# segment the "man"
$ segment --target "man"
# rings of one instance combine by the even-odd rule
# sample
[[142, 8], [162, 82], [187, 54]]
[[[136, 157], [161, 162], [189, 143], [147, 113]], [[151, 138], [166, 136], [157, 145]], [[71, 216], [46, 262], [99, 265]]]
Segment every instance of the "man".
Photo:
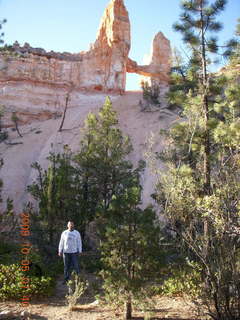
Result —
[[61, 237], [59, 244], [58, 254], [59, 256], [63, 256], [64, 266], [64, 283], [65, 283], [70, 279], [70, 275], [71, 267], [75, 270], [78, 275], [80, 274], [79, 262], [78, 261], [78, 256], [82, 251], [82, 242], [80, 233], [76, 230], [74, 230], [74, 223], [70, 220], [67, 225], [68, 229], [62, 232]]

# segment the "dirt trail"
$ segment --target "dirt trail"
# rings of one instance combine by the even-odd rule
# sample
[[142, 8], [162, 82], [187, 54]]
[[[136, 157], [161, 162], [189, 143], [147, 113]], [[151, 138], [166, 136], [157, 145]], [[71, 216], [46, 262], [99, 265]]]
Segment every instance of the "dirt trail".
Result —
[[[99, 305], [90, 291], [79, 300], [74, 311], [69, 311], [66, 299], [65, 297], [68, 292], [68, 287], [62, 284], [63, 278], [61, 275], [57, 281], [57, 282], [54, 294], [48, 298], [34, 299], [27, 308], [23, 309], [19, 302], [5, 302], [0, 303], [0, 311], [6, 310], [10, 310], [14, 312], [18, 312], [24, 310], [28, 311], [31, 315], [30, 318], [25, 318], [24, 320], [30, 319], [41, 320], [106, 320], [123, 319], [123, 315], [122, 312], [113, 310], [112, 308], [106, 305], [105, 306]], [[159, 297], [156, 301], [153, 309], [148, 312], [151, 320], [163, 319], [180, 320], [188, 320], [207, 319], [205, 318], [197, 317], [195, 311], [194, 305], [187, 299], [179, 297], [172, 298], [164, 297]], [[133, 314], [133, 320], [144, 320], [144, 313], [136, 310]], [[94, 281], [94, 277], [91, 275], [87, 275], [87, 278], [90, 283]], [[20, 320], [24, 318], [11, 318]]]

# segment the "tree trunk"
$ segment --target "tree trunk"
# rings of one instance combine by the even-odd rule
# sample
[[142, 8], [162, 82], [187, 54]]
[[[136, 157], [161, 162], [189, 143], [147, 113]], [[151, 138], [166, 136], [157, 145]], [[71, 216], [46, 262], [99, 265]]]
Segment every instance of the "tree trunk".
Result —
[[61, 123], [58, 131], [61, 132], [62, 130], [63, 125], [65, 120], [66, 112], [68, 106], [69, 98], [69, 92], [66, 97], [66, 99], [64, 111]]
[[[203, 1], [201, 1], [201, 12], [200, 10], [201, 18], [201, 48], [202, 70], [202, 87], [203, 93], [202, 100], [202, 104], [204, 115], [205, 132], [204, 135], [204, 195], [211, 195], [211, 175], [210, 152], [210, 134], [208, 126], [209, 116], [209, 106], [207, 93], [208, 87], [208, 81], [207, 68], [205, 34], [204, 28], [203, 5]], [[208, 252], [208, 247], [209, 243], [208, 236], [208, 231], [209, 227], [207, 219], [205, 219], [203, 224], [204, 240], [203, 255], [206, 259]]]
[[131, 297], [129, 297], [127, 302], [126, 303], [126, 320], [128, 320], [132, 319], [132, 306]]
[[202, 81], [203, 89], [202, 87], [203, 92], [203, 96], [202, 98], [204, 117], [205, 126], [204, 149], [204, 191], [206, 195], [210, 195], [211, 191], [211, 176], [210, 153], [210, 135], [208, 126], [209, 114], [209, 108], [207, 92], [208, 88], [208, 81], [206, 55], [206, 48], [205, 41], [204, 26], [203, 7], [203, 3], [201, 0], [201, 19], [202, 23], [201, 32], [201, 47], [202, 67], [202, 71], [203, 77]]
[[19, 136], [22, 137], [22, 136], [19, 130], [18, 125], [16, 120], [15, 122], [15, 128]]
[[[132, 302], [131, 295], [132, 294], [128, 293], [128, 298], [126, 304], [126, 320], [131, 319], [132, 319]], [[127, 271], [129, 280], [130, 279], [132, 279], [132, 275], [131, 273], [132, 267], [132, 263], [131, 258], [128, 254]], [[132, 248], [131, 244], [132, 234], [132, 227], [131, 222], [128, 227], [128, 247]]]

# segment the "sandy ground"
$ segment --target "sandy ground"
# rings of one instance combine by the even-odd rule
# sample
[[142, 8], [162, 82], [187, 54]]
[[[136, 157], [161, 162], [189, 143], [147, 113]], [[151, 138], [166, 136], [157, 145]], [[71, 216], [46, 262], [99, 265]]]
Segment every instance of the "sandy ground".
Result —
[[[69, 311], [65, 296], [67, 294], [68, 290], [67, 286], [62, 284], [62, 277], [60, 277], [57, 283], [54, 295], [48, 298], [44, 298], [33, 301], [31, 301], [29, 307], [23, 309], [19, 302], [4, 302], [0, 303], [0, 311], [9, 310], [16, 312], [24, 310], [28, 311], [31, 315], [29, 319], [44, 320], [46, 319], [51, 320], [106, 320], [123, 319], [123, 313], [119, 310], [115, 310], [109, 306], [96, 304], [94, 297], [90, 294], [87, 294], [81, 298], [74, 311]], [[161, 319], [182, 320], [189, 320], [206, 319], [206, 318], [198, 316], [194, 305], [189, 299], [180, 297], [171, 298], [165, 297], [157, 297], [156, 299], [154, 308], [145, 313], [150, 315], [149, 320]], [[144, 320], [144, 312], [134, 310], [133, 315], [133, 320]], [[88, 276], [88, 280], [93, 281], [92, 276]]]
[[[23, 138], [18, 137], [16, 132], [8, 128], [9, 138], [8, 142], [15, 143], [12, 145], [0, 144], [0, 155], [4, 160], [4, 165], [0, 172], [0, 176], [3, 180], [4, 184], [2, 196], [4, 201], [8, 197], [13, 198], [15, 211], [18, 213], [23, 209], [24, 204], [33, 199], [26, 193], [26, 187], [36, 178], [36, 174], [35, 170], [31, 169], [31, 164], [36, 161], [40, 163], [43, 167], [47, 167], [47, 162], [46, 158], [50, 151], [62, 151], [65, 144], [69, 145], [73, 151], [78, 151], [81, 138], [80, 129], [83, 127], [85, 118], [89, 112], [97, 112], [105, 101], [106, 95], [100, 94], [87, 94], [79, 93], [76, 105], [71, 106], [67, 111], [64, 126], [62, 132], [58, 132], [61, 120], [61, 118], [51, 119], [43, 121], [36, 121], [20, 127]], [[145, 153], [149, 146], [149, 137], [155, 135], [154, 142], [153, 151], [160, 151], [164, 143], [159, 135], [159, 130], [167, 128], [177, 119], [175, 114], [164, 108], [164, 103], [160, 111], [150, 112], [141, 112], [139, 105], [139, 101], [141, 98], [141, 92], [128, 92], [122, 96], [111, 96], [113, 107], [117, 112], [119, 120], [119, 125], [124, 134], [128, 134], [131, 138], [134, 148], [130, 158], [135, 164], [140, 159], [145, 159]], [[148, 165], [143, 176], [143, 205], [147, 205], [151, 200], [150, 196], [154, 189], [155, 178]]]

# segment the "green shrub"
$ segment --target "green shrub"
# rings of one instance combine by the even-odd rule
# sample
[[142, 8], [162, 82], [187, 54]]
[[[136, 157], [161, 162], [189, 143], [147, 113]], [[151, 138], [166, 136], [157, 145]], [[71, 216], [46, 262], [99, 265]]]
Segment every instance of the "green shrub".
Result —
[[57, 278], [57, 276], [63, 273], [64, 267], [63, 261], [62, 257], [61, 259], [56, 258], [56, 260], [48, 265], [43, 267], [44, 274], [53, 278]]
[[22, 288], [22, 280], [27, 274], [21, 270], [21, 266], [18, 264], [12, 264], [10, 265], [0, 265], [0, 300], [19, 299], [24, 295], [31, 297], [42, 296], [48, 296], [52, 294], [53, 285], [54, 283], [51, 277], [29, 277], [30, 281], [29, 284], [29, 288]]
[[140, 102], [140, 104], [142, 111], [143, 111], [150, 108], [151, 106], [160, 107], [161, 107], [160, 96], [160, 89], [159, 85], [155, 84], [153, 84], [150, 86], [147, 81], [142, 81], [141, 84], [141, 86], [143, 94], [143, 101]]
[[9, 243], [4, 241], [1, 239], [0, 246], [0, 255], [2, 255], [8, 253], [9, 253], [14, 250], [15, 251], [19, 250], [18, 249], [18, 245], [13, 243]]
[[188, 267], [189, 266], [183, 266], [185, 267], [180, 267], [172, 271], [172, 273], [164, 282], [160, 288], [159, 293], [164, 295], [171, 296], [183, 295], [185, 294], [193, 296], [199, 296], [200, 292], [201, 281], [201, 277], [200, 273], [193, 269]]
[[102, 268], [102, 264], [100, 260], [100, 255], [98, 254], [94, 255], [84, 255], [80, 256], [80, 265], [81, 269], [89, 273], [95, 273], [101, 270]]
[[0, 133], [0, 143], [7, 139], [8, 137], [8, 132], [7, 131], [3, 131], [1, 132]]
[[0, 242], [0, 264], [12, 264], [18, 261], [19, 261], [20, 253], [20, 247], [18, 244], [14, 243], [11, 243], [4, 241], [1, 237]]
[[69, 307], [70, 310], [73, 310], [76, 305], [79, 298], [83, 295], [87, 288], [89, 284], [88, 281], [86, 281], [82, 279], [74, 272], [72, 272], [73, 277], [74, 275], [74, 280], [69, 280], [67, 283], [69, 294], [65, 296], [67, 300]]

